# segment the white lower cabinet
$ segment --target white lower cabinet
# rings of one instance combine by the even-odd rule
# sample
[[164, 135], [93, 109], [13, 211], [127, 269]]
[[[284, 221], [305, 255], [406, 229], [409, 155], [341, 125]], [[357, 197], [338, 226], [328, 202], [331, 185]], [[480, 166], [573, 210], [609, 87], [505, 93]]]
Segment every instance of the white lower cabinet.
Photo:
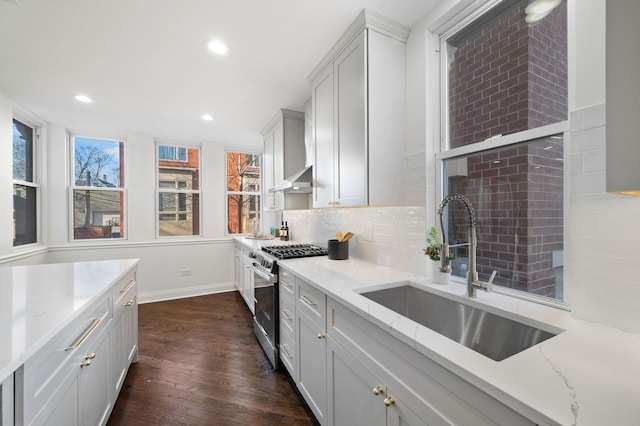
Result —
[[115, 283], [103, 297], [95, 302], [51, 339], [15, 372], [15, 424], [65, 426], [105, 425], [108, 419], [131, 362], [137, 361], [137, 296], [136, 271], [134, 270]]
[[292, 375], [300, 392], [322, 426], [390, 425], [420, 426], [467, 425], [481, 426], [498, 425], [521, 426], [535, 424], [498, 401], [344, 306], [328, 297], [312, 284], [281, 267], [281, 286], [285, 275], [285, 283], [295, 288], [295, 342], [296, 376]]

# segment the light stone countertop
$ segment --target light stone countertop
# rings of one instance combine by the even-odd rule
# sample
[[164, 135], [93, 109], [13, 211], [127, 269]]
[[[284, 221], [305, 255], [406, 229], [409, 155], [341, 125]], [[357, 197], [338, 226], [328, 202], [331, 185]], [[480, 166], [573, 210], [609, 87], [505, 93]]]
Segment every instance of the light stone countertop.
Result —
[[105, 294], [116, 281], [128, 273], [137, 263], [138, 259], [122, 259], [85, 262], [0, 267], [0, 384], [41, 348], [54, 336], [77, 317], [83, 310]]
[[[493, 292], [487, 293], [479, 291], [477, 300], [466, 298], [466, 285], [455, 283], [445, 285], [431, 284], [422, 276], [413, 275], [399, 270], [356, 259], [333, 261], [324, 256], [279, 261], [280, 265], [313, 284], [329, 296], [509, 407], [540, 425], [640, 425], [640, 335], [626, 332], [610, 327], [573, 318], [570, 312]], [[494, 361], [472, 350], [367, 299], [357, 293], [365, 290], [379, 289], [404, 280], [412, 281], [432, 292], [470, 304], [510, 318], [534, 325], [539, 324], [545, 329], [565, 331], [552, 338], [499, 362]], [[258, 249], [277, 240], [259, 242], [235, 238], [250, 248]]]

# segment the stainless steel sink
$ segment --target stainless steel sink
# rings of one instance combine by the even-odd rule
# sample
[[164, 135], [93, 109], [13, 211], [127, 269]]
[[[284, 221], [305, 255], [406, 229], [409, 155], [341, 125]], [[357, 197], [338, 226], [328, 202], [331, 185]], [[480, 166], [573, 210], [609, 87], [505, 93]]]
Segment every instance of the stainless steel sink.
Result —
[[365, 297], [436, 332], [496, 361], [500, 361], [548, 339], [557, 334], [518, 322], [505, 317], [446, 298], [412, 286], [408, 282], [398, 286], [380, 290], [360, 293]]

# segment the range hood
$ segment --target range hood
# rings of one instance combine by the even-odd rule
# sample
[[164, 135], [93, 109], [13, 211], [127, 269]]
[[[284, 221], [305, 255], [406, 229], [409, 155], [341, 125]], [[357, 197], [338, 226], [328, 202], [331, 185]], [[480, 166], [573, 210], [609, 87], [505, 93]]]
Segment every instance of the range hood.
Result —
[[280, 183], [269, 189], [270, 193], [282, 192], [291, 193], [305, 193], [307, 194], [312, 192], [312, 166], [306, 166], [306, 167], [285, 179]]

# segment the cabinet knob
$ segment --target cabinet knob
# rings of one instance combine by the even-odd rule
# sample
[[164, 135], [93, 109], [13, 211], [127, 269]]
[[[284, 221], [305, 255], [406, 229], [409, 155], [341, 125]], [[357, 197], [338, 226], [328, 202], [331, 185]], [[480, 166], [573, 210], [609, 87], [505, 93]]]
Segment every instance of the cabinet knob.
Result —
[[317, 336], [320, 340], [321, 339], [326, 337], [326, 333], [322, 332], [320, 334], [319, 332]]
[[95, 359], [94, 358], [96, 357], [96, 353], [90, 353], [85, 356], [85, 360]]
[[133, 300], [131, 300], [127, 301], [124, 305], [125, 307], [129, 307], [133, 305]]
[[89, 359], [85, 359], [85, 360], [81, 362], [80, 367], [81, 365], [81, 368], [90, 366], [91, 364], [91, 360]]
[[376, 386], [378, 387], [373, 388], [373, 394], [375, 395], [379, 395], [384, 393], [384, 388], [380, 386]]
[[393, 405], [395, 402], [393, 398], [391, 397], [386, 397], [384, 400], [384, 405], [388, 407]]

